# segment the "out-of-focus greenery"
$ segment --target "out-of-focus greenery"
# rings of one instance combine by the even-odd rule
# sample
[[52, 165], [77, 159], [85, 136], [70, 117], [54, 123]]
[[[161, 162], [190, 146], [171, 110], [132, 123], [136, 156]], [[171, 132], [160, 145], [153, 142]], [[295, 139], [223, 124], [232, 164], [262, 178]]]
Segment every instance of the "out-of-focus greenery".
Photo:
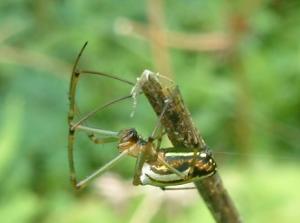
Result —
[[[150, 222], [214, 222], [201, 199], [187, 201], [188, 191], [175, 202], [168, 201], [167, 196], [177, 196], [177, 192], [167, 192], [159, 196], [147, 187], [136, 195], [134, 191], [141, 191], [139, 187], [128, 186], [131, 192], [124, 190], [123, 195], [130, 196], [122, 207], [118, 201], [122, 195], [117, 193], [105, 201], [102, 189], [94, 185], [76, 195], [70, 188], [66, 153], [67, 137], [68, 87], [71, 67], [80, 48], [87, 39], [89, 43], [81, 62], [81, 67], [117, 74], [132, 81], [146, 68], [155, 70], [150, 45], [144, 40], [119, 35], [114, 31], [117, 18], [124, 17], [147, 24], [147, 1], [84, 1], [72, 0], [54, 1], [14, 0], [0, 2], [0, 182], [0, 222], [64, 222], [135, 222], [147, 215]], [[220, 173], [226, 186], [245, 222], [299, 222], [300, 192], [299, 151], [300, 137], [300, 5], [298, 1], [259, 1], [253, 6], [250, 1], [235, 3], [220, 1], [165, 1], [165, 26], [172, 31], [209, 33], [217, 31], [231, 33], [230, 19], [237, 13], [247, 17], [247, 30], [236, 49], [236, 56], [228, 59], [230, 53], [213, 53], [170, 50], [174, 78], [179, 85], [186, 104], [208, 144], [216, 151], [243, 153], [243, 156], [228, 156], [216, 154]], [[155, 119], [154, 113], [143, 96], [138, 98], [138, 104], [134, 120], [129, 117], [133, 101], [123, 102], [101, 113], [90, 121], [92, 126], [114, 130], [135, 126], [145, 137], [151, 133]], [[78, 101], [83, 113], [106, 101], [129, 93], [131, 88], [115, 81], [97, 77], [83, 77], [78, 90]], [[76, 164], [81, 177], [117, 155], [116, 144], [94, 146], [83, 135], [79, 135], [76, 147]], [[129, 158], [112, 169], [126, 179], [131, 179], [135, 160]], [[244, 128], [239, 122], [238, 115], [245, 118], [248, 150], [242, 149]], [[246, 101], [247, 109], [239, 108]], [[240, 82], [239, 76], [243, 75], [244, 79]], [[248, 88], [240, 87], [241, 82]], [[242, 68], [237, 70], [235, 63]]]

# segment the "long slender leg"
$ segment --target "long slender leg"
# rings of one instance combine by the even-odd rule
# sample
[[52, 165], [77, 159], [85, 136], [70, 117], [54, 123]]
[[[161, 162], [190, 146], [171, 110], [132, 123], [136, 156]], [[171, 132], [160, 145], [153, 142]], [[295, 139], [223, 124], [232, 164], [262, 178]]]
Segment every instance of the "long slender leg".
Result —
[[[158, 140], [158, 143], [156, 147], [156, 152], [158, 152], [160, 146], [162, 135], [161, 124], [161, 120], [168, 107], [170, 103], [170, 100], [166, 100], [164, 107], [159, 117], [155, 127], [151, 135], [148, 140], [148, 144], [145, 147], [143, 151], [141, 151], [137, 158], [134, 175], [133, 185], [137, 185], [141, 184], [140, 179], [141, 174], [143, 166], [146, 160], [146, 156], [145, 152], [150, 150], [146, 148], [149, 147], [153, 146], [152, 142], [156, 139]], [[170, 170], [174, 173], [176, 174], [183, 179], [185, 179], [185, 175], [181, 173], [181, 172], [174, 168], [163, 159], [163, 158], [158, 155], [157, 159], [161, 162]]]
[[116, 138], [114, 137], [104, 137], [106, 138], [96, 137], [96, 135], [92, 133], [90, 134], [88, 134], [89, 139], [95, 144], [103, 144], [107, 143], [116, 142]]
[[[69, 161], [70, 173], [71, 181], [73, 188], [77, 190], [78, 189], [85, 185], [92, 179], [97, 175], [101, 173], [113, 164], [114, 162], [118, 160], [120, 155], [106, 165], [104, 166], [93, 174], [89, 176], [84, 180], [78, 183], [77, 182], [76, 172], [75, 169], [73, 153], [74, 142], [75, 132], [75, 128], [74, 130], [70, 130], [71, 134], [69, 134], [69, 142], [68, 147], [69, 155], [68, 157]], [[78, 126], [77, 129], [79, 130], [86, 131], [90, 133], [96, 133], [100, 134], [106, 138], [102, 138], [100, 143], [104, 143], [116, 141], [118, 140], [118, 136], [117, 138], [118, 133], [116, 132], [112, 132], [104, 130], [98, 129], [94, 129], [89, 127], [83, 126]]]
[[106, 171], [106, 170], [110, 168], [119, 161], [123, 158], [128, 154], [128, 150], [124, 150], [123, 152], [119, 154], [119, 155], [109, 162], [103, 166], [101, 167], [93, 173], [78, 183], [76, 185], [76, 189], [81, 189], [86, 186], [89, 182], [99, 175]]
[[144, 151], [140, 152], [137, 158], [135, 166], [134, 176], [133, 181], [133, 185], [140, 185], [141, 183], [140, 178], [143, 166], [146, 160], [146, 156]]
[[160, 128], [159, 131], [158, 136], [155, 138], [153, 138], [157, 140], [156, 145], [156, 152], [158, 152], [161, 146], [162, 138], [166, 133], [166, 132], [161, 129], [163, 128]]
[[[193, 173], [196, 161], [197, 161], [198, 157], [197, 153], [199, 152], [197, 148], [184, 148], [185, 150], [185, 152], [192, 153], [193, 153], [193, 156], [189, 172], [187, 175], [185, 175], [183, 179], [185, 179], [190, 175]], [[162, 150], [166, 153], [178, 153], [182, 151], [182, 148], [178, 147], [168, 147], [170, 148], [165, 148]]]
[[[93, 128], [81, 125], [82, 122], [83, 124], [86, 120], [97, 112], [113, 104], [131, 97], [132, 96], [126, 96], [112, 101], [102, 106], [98, 107], [91, 112], [84, 116], [77, 122], [73, 125], [72, 123], [74, 116], [72, 118], [69, 123], [69, 136], [68, 153], [70, 170], [71, 182], [74, 188], [78, 189], [78, 187], [75, 168], [74, 161], [73, 149], [74, 145], [74, 140], [75, 130], [81, 130], [85, 131], [89, 133], [88, 136], [94, 143], [99, 144], [100, 144], [118, 141], [119, 137], [119, 132], [114, 132], [106, 130], [98, 129]], [[103, 137], [99, 138], [94, 134], [100, 134], [105, 137]], [[73, 109], [73, 113], [75, 113], [75, 109]], [[75, 107], [75, 102], [74, 105]]]
[[84, 122], [89, 118], [98, 112], [108, 107], [109, 106], [121, 101], [123, 101], [123, 100], [131, 98], [131, 95], [127, 95], [127, 96], [122, 97], [111, 101], [103, 105], [97, 107], [90, 112], [85, 115], [81, 118], [74, 124], [72, 124], [72, 129], [74, 129], [79, 125]]
[[175, 168], [173, 167], [166, 161], [161, 157], [158, 156], [158, 160], [162, 163], [171, 171], [183, 179], [186, 179], [187, 176], [179, 171]]
[[68, 159], [69, 163], [70, 179], [71, 183], [74, 188], [76, 188], [77, 181], [76, 176], [76, 172], [74, 162], [74, 156], [73, 151], [74, 143], [75, 131], [73, 130], [69, 130], [68, 143]]
[[[155, 127], [152, 133], [151, 137], [154, 138], [155, 138], [156, 133], [159, 129], [160, 127], [161, 129], [161, 123], [163, 116], [167, 110], [169, 105], [171, 104], [173, 97], [174, 96], [176, 91], [173, 91], [170, 96], [166, 99], [164, 101], [165, 104], [164, 105], [161, 113], [158, 119]], [[164, 76], [160, 75], [160, 77], [162, 77], [168, 80], [173, 83], [174, 83], [173, 81]]]
[[68, 122], [69, 126], [68, 145], [68, 155], [69, 167], [71, 184], [75, 189], [77, 184], [75, 167], [74, 162], [74, 154], [73, 150], [74, 144], [75, 131], [72, 127], [71, 123], [73, 122], [75, 114], [75, 94], [79, 76], [79, 73], [75, 70], [77, 70], [77, 66], [81, 56], [84, 50], [87, 45], [87, 41], [80, 51], [76, 59], [73, 67], [72, 72], [69, 91], [69, 98], [70, 106], [69, 104]]
[[75, 61], [72, 71], [70, 83], [69, 92], [69, 101], [70, 103], [69, 108], [68, 119], [69, 125], [70, 125], [74, 118], [75, 112], [75, 94], [79, 78], [80, 72], [77, 71], [77, 67], [82, 54], [87, 45], [87, 42], [86, 42], [80, 51]]
[[[69, 126], [68, 145], [68, 155], [69, 167], [71, 184], [72, 184], [74, 188], [78, 188], [75, 186], [77, 185], [76, 172], [74, 162], [74, 142], [76, 125], [74, 129], [74, 126], [72, 124], [74, 120], [75, 114], [75, 104], [76, 106], [75, 100], [76, 90], [80, 74], [92, 74], [109, 77], [123, 82], [131, 85], [135, 85], [132, 82], [116, 77], [112, 75], [106, 74], [100, 72], [88, 71], [80, 71], [77, 67], [82, 54], [87, 45], [87, 41], [81, 49], [75, 61], [72, 71], [69, 90], [69, 103], [68, 122]], [[94, 114], [94, 113], [91, 114], [86, 117], [85, 116], [83, 121], [87, 119], [89, 117]], [[78, 125], [81, 123], [77, 124]]]
[[76, 129], [91, 133], [94, 133], [102, 135], [106, 137], [111, 137], [109, 136], [113, 137], [118, 138], [118, 136], [119, 132], [110, 131], [108, 130], [104, 130], [96, 128], [89, 127], [81, 125], [78, 125]]
[[116, 76], [100, 72], [84, 70], [79, 70], [77, 67], [82, 54], [88, 43], [89, 42], [86, 42], [80, 51], [76, 59], [73, 67], [72, 72], [69, 90], [69, 96], [70, 106], [68, 118], [70, 124], [72, 122], [74, 118], [75, 108], [75, 96], [77, 85], [79, 78], [80, 74], [94, 74], [96, 75], [108, 77], [128, 84], [134, 87], [135, 83], [129, 81], [118, 77]]
[[160, 188], [164, 191], [168, 190], [169, 191], [174, 191], [177, 190], [175, 191], [181, 190], [185, 190], [198, 189], [195, 187], [162, 187]]
[[[106, 130], [92, 128], [90, 127], [80, 125], [83, 123], [86, 125], [87, 121], [87, 119], [94, 115], [94, 114], [115, 103], [122, 101], [126, 99], [131, 98], [131, 95], [123, 97], [111, 101], [103, 105], [96, 108], [90, 112], [83, 116], [74, 124], [72, 124], [72, 129], [76, 130], [74, 129], [78, 128], [79, 129], [85, 128], [85, 132], [86, 130], [88, 132], [88, 136], [91, 141], [96, 144], [101, 144], [109, 142], [113, 142], [116, 141], [114, 136], [118, 136], [119, 134], [119, 132], [114, 132]], [[105, 139], [104, 141], [102, 136], [102, 138], [97, 137], [95, 133], [105, 135]], [[76, 108], [76, 115], [80, 117], [80, 113], [78, 108]], [[107, 139], [107, 135], [113, 137], [112, 140]], [[80, 126], [79, 128], [77, 127]]]
[[165, 104], [161, 113], [157, 120], [155, 127], [151, 135], [151, 138], [154, 139], [156, 138], [157, 132], [160, 132], [161, 134], [161, 121], [163, 117], [163, 116], [167, 110], [168, 107], [171, 102], [170, 99], [167, 99], [165, 102]]
[[[183, 179], [184, 179], [186, 178], [187, 177], [175, 168], [170, 165], [166, 160], [165, 162], [165, 159], [159, 156], [156, 158], [161, 162], [170, 170], [174, 173], [176, 174]], [[161, 130], [160, 131], [161, 133], [159, 135], [157, 138], [156, 152], [157, 151], [159, 151], [161, 143], [162, 137], [165, 133], [161, 132]]]
[[[165, 161], [162, 157], [158, 157], [158, 158], [168, 169], [172, 171], [183, 179], [185, 179], [190, 175], [193, 173], [195, 164], [197, 160], [197, 152], [200, 152], [196, 149], [197, 148], [193, 149], [194, 154], [192, 164], [190, 169], [188, 175], [185, 175], [181, 173], [181, 172], [174, 168]], [[160, 131], [161, 126], [161, 122], [162, 118], [168, 107], [171, 102], [172, 95], [171, 98], [167, 99], [164, 106], [162, 111], [158, 119], [158, 121], [154, 130], [153, 131], [152, 135], [149, 140], [152, 138], [153, 139], [154, 139], [157, 132]], [[160, 148], [157, 148], [157, 152], [159, 149]]]
[[[190, 172], [192, 173], [190, 170], [188, 174], [184, 174], [176, 169], [177, 168], [172, 167], [163, 157], [159, 157], [158, 155], [158, 160], [162, 163], [171, 171], [176, 174], [184, 180], [186, 180], [190, 174]], [[177, 152], [181, 151], [180, 148], [170, 147], [172, 148], [163, 148], [164, 152]], [[194, 152], [194, 150], [191, 151]], [[195, 159], [194, 157], [193, 159]], [[195, 156], [195, 153], [194, 154]]]
[[[161, 140], [162, 136], [161, 123], [161, 119], [162, 121], [163, 116], [167, 110], [168, 107], [171, 102], [171, 99], [167, 99], [165, 102], [165, 104], [161, 113], [158, 119], [155, 129], [153, 130], [151, 138], [155, 138], [156, 137], [158, 139], [158, 143], [156, 149], [156, 151], [159, 151], [160, 147]], [[187, 178], [186, 177], [186, 176], [175, 168], [171, 166], [168, 162], [165, 161], [163, 157], [158, 156], [158, 160], [162, 163], [171, 171], [183, 179]], [[157, 133], [157, 132], [159, 133], [158, 135], [159, 136], [154, 136], [158, 134]]]
[[[158, 139], [158, 143], [156, 149], [157, 152], [160, 148], [161, 138], [162, 138], [161, 121], [163, 116], [167, 110], [168, 107], [171, 102], [171, 100], [169, 99], [167, 99], [164, 106], [162, 111], [159, 117], [155, 128], [152, 133], [152, 136], [150, 137], [154, 138], [157, 133], [158, 131], [159, 133], [157, 137]], [[177, 175], [183, 179], [187, 178], [186, 177], [186, 176], [175, 168], [173, 167], [167, 162], [163, 159], [163, 157], [158, 156], [158, 160], [164, 164], [167, 168]]]
[[[140, 179], [141, 174], [143, 166], [146, 160], [146, 156], [145, 151], [141, 151], [137, 158], [134, 175], [133, 183], [134, 185], [138, 185], [141, 184]], [[157, 159], [162, 163], [171, 171], [183, 179], [187, 178], [186, 177], [186, 176], [175, 168], [173, 167], [168, 163], [161, 157], [158, 155]], [[150, 146], [149, 143], [148, 146]]]
[[101, 72], [95, 71], [85, 70], [81, 70], [80, 73], [85, 74], [94, 74], [96, 75], [108, 77], [114, 79], [128, 84], [132, 86], [136, 85], [135, 84], [135, 83], [124, 79], [116, 76], [114, 75], [109, 74]]
[[[119, 140], [119, 132], [115, 132], [107, 130], [98, 129], [81, 125], [80, 125], [76, 127], [78, 128], [76, 129], [87, 132], [90, 139], [96, 144], [101, 144], [111, 142], [115, 142]], [[102, 137], [96, 137], [95, 134], [98, 134]]]
[[[88, 133], [88, 137], [93, 143], [98, 144], [103, 144], [113, 142], [115, 142], [119, 140], [119, 132], [114, 132], [106, 130], [98, 129], [93, 128], [81, 125], [77, 126], [78, 131], [79, 130], [82, 130]], [[96, 134], [101, 134], [100, 138], [96, 136]]]
[[[160, 146], [161, 139], [161, 126], [160, 122], [169, 104], [169, 102], [168, 100], [164, 106], [163, 110], [160, 115], [153, 131], [151, 135], [148, 139], [148, 142], [144, 147], [143, 151], [140, 152], [137, 158], [136, 164], [135, 167], [133, 183], [135, 185], [141, 185], [140, 178], [142, 171], [143, 166], [146, 160], [146, 154], [144, 154], [148, 151], [151, 151], [153, 146], [153, 141], [157, 138]], [[157, 137], [157, 132], [159, 132], [160, 133]]]

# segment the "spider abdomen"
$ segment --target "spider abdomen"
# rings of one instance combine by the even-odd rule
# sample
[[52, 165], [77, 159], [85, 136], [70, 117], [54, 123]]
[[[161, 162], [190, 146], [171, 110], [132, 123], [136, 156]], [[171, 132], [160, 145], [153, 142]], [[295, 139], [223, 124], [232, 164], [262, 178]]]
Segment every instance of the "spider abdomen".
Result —
[[163, 164], [159, 162], [152, 165], [146, 164], [143, 166], [142, 173], [140, 178], [142, 185], [150, 185], [163, 187], [166, 186], [178, 185], [187, 183], [198, 180], [205, 177], [213, 175], [216, 171], [216, 164], [213, 158], [208, 153], [204, 152], [197, 152], [196, 155], [192, 152], [187, 153], [179, 152], [171, 152], [169, 153], [164, 153], [164, 158], [167, 163], [177, 170], [182, 173], [185, 177], [180, 176], [175, 173]]

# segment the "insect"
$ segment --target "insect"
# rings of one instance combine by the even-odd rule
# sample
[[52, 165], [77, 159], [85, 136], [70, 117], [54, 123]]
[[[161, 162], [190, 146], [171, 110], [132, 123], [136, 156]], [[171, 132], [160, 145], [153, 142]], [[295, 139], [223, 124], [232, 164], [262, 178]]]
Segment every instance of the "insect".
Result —
[[[163, 189], [168, 189], [169, 187], [188, 183], [213, 175], [216, 171], [216, 164], [210, 152], [206, 151], [201, 151], [189, 150], [185, 148], [178, 148], [174, 147], [168, 148], [160, 148], [162, 137], [164, 134], [161, 124], [161, 119], [168, 108], [171, 98], [165, 101], [163, 110], [158, 118], [157, 122], [151, 136], [146, 139], [142, 138], [134, 128], [124, 129], [118, 132], [111, 131], [93, 128], [85, 124], [86, 120], [99, 111], [104, 109], [109, 106], [120, 101], [133, 97], [137, 92], [133, 91], [130, 95], [114, 100], [95, 109], [86, 115], [79, 119], [79, 121], [75, 121], [76, 111], [76, 104], [75, 100], [77, 83], [78, 83], [80, 75], [87, 74], [91, 74], [109, 77], [136, 87], [135, 83], [123, 79], [112, 75], [99, 72], [78, 69], [78, 64], [82, 54], [88, 43], [85, 43], [77, 57], [73, 67], [70, 84], [69, 95], [69, 99], [70, 105], [68, 115], [69, 134], [68, 135], [68, 157], [71, 183], [75, 190], [83, 188], [93, 179], [111, 167], [124, 157], [129, 156], [136, 158], [136, 161], [133, 180], [133, 185], [151, 185], [159, 187]], [[75, 135], [77, 131], [83, 131], [87, 132], [90, 139], [97, 144], [102, 144], [110, 142], [118, 142], [119, 155], [84, 179], [79, 181], [76, 176], [74, 157], [74, 147]]]

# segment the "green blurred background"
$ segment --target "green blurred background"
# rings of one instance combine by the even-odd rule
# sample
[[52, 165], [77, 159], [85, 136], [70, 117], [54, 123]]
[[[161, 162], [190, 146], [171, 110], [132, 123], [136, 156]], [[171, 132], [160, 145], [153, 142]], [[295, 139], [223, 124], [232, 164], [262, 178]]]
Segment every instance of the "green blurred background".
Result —
[[[90, 41], [84, 53], [80, 67], [115, 74], [132, 81], [146, 68], [173, 78], [179, 85], [186, 104], [196, 124], [215, 154], [223, 181], [245, 222], [300, 222], [300, 174], [299, 169], [300, 147], [300, 1], [269, 0], [265, 1], [192, 1], [150, 0], [146, 1], [56, 0], [11, 0], [0, 3], [0, 174], [0, 218], [2, 223], [23, 222], [73, 222], [214, 222], [204, 203], [194, 191], [165, 192], [149, 187], [133, 187], [130, 182], [133, 173], [134, 159], [128, 157], [82, 192], [75, 193], [69, 183], [66, 149], [67, 137], [68, 88], [71, 68], [77, 54], [85, 41]], [[117, 131], [124, 128], [135, 127], [145, 137], [151, 133], [156, 117], [145, 98], [140, 96], [134, 118], [128, 117], [133, 109], [131, 100], [115, 105], [89, 120], [90, 126]], [[78, 91], [78, 105], [83, 113], [114, 98], [128, 94], [131, 87], [110, 79], [86, 76], [81, 79]], [[76, 145], [76, 165], [81, 178], [117, 155], [116, 144], [102, 145], [92, 145], [84, 134], [78, 134]]]

